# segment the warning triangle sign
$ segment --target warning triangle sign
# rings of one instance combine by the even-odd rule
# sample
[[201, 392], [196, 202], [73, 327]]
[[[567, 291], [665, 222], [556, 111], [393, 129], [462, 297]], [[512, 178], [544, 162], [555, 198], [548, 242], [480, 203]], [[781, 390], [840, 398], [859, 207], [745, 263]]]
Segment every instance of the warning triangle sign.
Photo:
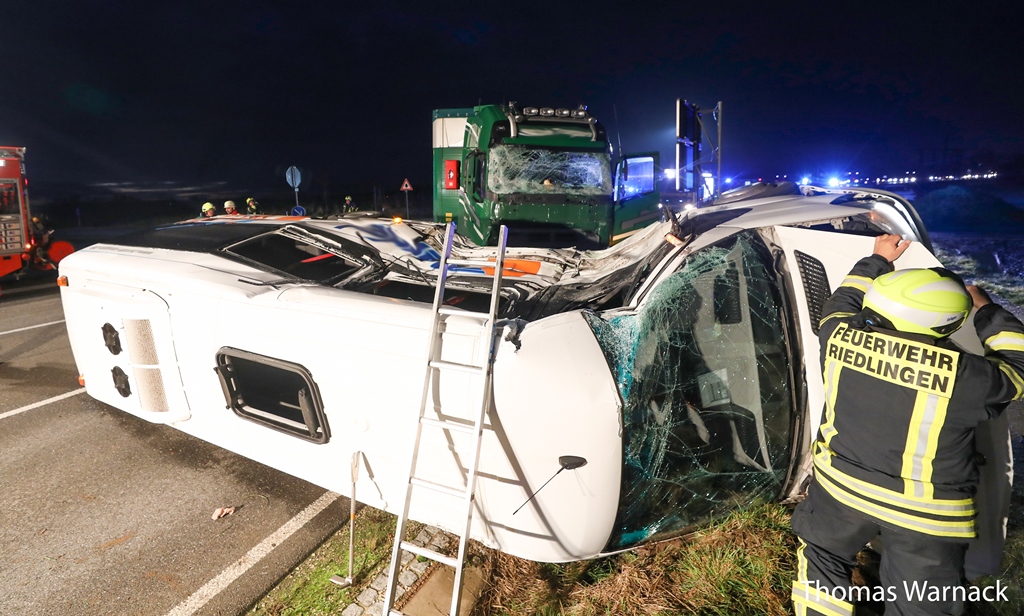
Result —
[[400, 189], [402, 191], [412, 191], [413, 189], [408, 179], [406, 178], [403, 182], [403, 183]]

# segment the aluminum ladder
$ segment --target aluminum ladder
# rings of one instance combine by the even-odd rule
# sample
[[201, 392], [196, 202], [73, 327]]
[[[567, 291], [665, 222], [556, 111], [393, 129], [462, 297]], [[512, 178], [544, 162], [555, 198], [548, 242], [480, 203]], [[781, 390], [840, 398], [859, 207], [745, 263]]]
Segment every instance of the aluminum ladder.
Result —
[[[465, 559], [472, 522], [476, 482], [485, 420], [490, 406], [493, 364], [496, 351], [495, 326], [499, 305], [508, 231], [506, 226], [501, 226], [496, 257], [493, 261], [449, 259], [457, 225], [448, 222], [438, 273], [424, 381], [403, 507], [398, 517], [388, 576], [383, 613], [388, 616], [406, 616], [395, 608], [397, 582], [403, 550], [446, 565], [455, 569], [450, 616], [459, 616]], [[451, 557], [404, 540], [414, 488], [439, 492], [463, 501], [465, 525], [460, 536], [457, 557]], [[424, 427], [449, 432], [461, 432], [472, 436], [471, 462], [465, 486], [451, 487], [417, 477], [417, 463]], [[481, 379], [479, 407], [473, 425], [427, 416], [428, 397], [437, 371], [451, 371], [471, 374]], [[473, 312], [451, 308], [444, 305], [449, 266], [493, 268], [493, 281], [489, 313]], [[446, 318], [451, 315], [479, 320], [487, 346], [487, 357], [483, 365], [470, 365], [441, 360], [442, 341]], [[440, 407], [434, 409], [440, 416]]]

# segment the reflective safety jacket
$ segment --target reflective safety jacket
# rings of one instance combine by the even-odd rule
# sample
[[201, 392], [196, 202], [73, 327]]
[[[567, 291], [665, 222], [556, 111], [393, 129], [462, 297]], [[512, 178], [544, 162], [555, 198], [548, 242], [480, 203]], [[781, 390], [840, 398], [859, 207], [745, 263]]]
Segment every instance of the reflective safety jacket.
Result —
[[985, 357], [964, 352], [951, 341], [878, 328], [867, 324], [861, 310], [864, 294], [874, 278], [894, 269], [882, 256], [874, 255], [860, 260], [825, 304], [819, 333], [826, 402], [820, 430], [812, 449], [816, 482], [835, 499], [885, 526], [907, 529], [934, 536], [962, 540], [974, 537], [974, 498], [978, 473], [975, 459], [974, 430], [978, 423], [1001, 413], [1011, 399], [1024, 399], [1024, 325], [1006, 310], [994, 303], [981, 307], [974, 316], [975, 329], [985, 348]]

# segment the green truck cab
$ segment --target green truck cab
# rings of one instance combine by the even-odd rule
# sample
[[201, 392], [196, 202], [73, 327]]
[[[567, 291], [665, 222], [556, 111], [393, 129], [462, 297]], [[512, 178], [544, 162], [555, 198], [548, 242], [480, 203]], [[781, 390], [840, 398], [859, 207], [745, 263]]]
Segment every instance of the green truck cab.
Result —
[[[577, 246], [581, 248], [604, 248], [660, 218], [656, 183], [657, 155], [646, 165], [623, 158], [613, 175], [611, 146], [604, 128], [582, 105], [577, 109], [524, 107], [520, 110], [511, 104], [455, 109], [440, 109], [433, 111], [434, 193], [434, 221], [456, 221], [460, 233], [480, 245], [494, 245], [500, 225], [509, 226], [510, 244], [528, 246]], [[642, 156], [646, 163], [652, 155]]]

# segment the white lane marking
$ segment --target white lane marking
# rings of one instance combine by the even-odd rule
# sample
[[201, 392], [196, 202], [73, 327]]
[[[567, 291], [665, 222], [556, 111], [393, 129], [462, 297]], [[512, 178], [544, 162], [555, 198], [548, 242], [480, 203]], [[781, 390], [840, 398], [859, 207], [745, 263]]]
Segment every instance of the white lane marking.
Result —
[[48, 399], [27, 405], [11, 411], [0, 413], [0, 420], [24, 412], [61, 400], [83, 393], [87, 390], [84, 387], [79, 389], [55, 396]]
[[41, 327], [63, 323], [66, 321], [62, 319], [63, 320], [59, 320], [40, 324], [21, 328], [7, 331], [3, 332], [0, 332], [0, 335], [4, 335], [11, 334], [28, 330]]
[[326, 508], [342, 496], [340, 494], [328, 491], [235, 562], [170, 611], [166, 616], [188, 616], [200, 609], [209, 601], [272, 551], [277, 546]]

